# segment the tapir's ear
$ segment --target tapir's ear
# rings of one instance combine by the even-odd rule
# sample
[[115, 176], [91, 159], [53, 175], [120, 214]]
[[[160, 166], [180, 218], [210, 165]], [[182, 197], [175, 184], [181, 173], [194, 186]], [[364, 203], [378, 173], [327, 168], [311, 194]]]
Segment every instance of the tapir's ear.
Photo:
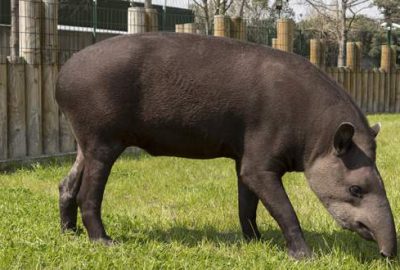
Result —
[[344, 122], [340, 124], [340, 125], [337, 129], [334, 138], [334, 147], [336, 151], [337, 155], [341, 155], [345, 153], [349, 148], [351, 144], [352, 140], [355, 130], [354, 126], [350, 123], [348, 122]]
[[377, 122], [379, 123], [377, 123], [373, 126], [371, 128], [373, 132], [375, 137], [377, 136], [381, 128], [381, 123]]

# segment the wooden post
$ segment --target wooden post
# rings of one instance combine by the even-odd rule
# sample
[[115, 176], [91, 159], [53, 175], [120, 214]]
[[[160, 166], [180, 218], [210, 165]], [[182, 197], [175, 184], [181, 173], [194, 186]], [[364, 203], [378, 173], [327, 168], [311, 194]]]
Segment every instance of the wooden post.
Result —
[[246, 40], [246, 30], [245, 21], [240, 17], [232, 17], [230, 20], [230, 37], [233, 38], [241, 40]]
[[10, 158], [18, 158], [25, 157], [27, 153], [26, 142], [26, 114], [25, 79], [25, 64], [21, 63], [22, 64], [10, 64], [8, 72], [8, 90], [8, 119], [9, 123], [8, 130], [8, 152]]
[[132, 7], [128, 8], [128, 33], [142, 33], [146, 32], [146, 13], [144, 8], [142, 7]]
[[41, 42], [40, 38], [41, 26], [40, 22], [41, 12], [41, 1], [37, 0], [20, 0], [19, 5], [19, 28], [20, 34], [19, 38], [20, 44], [20, 56], [23, 57], [28, 64], [39, 64], [41, 59], [40, 55], [41, 51]]
[[357, 71], [361, 71], [362, 61], [363, 50], [363, 46], [362, 42], [357, 42], [355, 43], [356, 49], [356, 65], [357, 63], [356, 67]]
[[182, 24], [176, 24], [175, 27], [175, 32], [178, 33], [184, 33], [184, 25]]
[[320, 63], [321, 57], [320, 58], [321, 51], [321, 44], [319, 40], [320, 39], [311, 39], [310, 42], [310, 62], [315, 65], [319, 67], [322, 64]]
[[10, 49], [10, 62], [12, 63], [16, 62], [16, 59], [19, 55], [19, 0], [11, 0], [11, 18]]
[[183, 25], [184, 33], [194, 33], [195, 35], [196, 31], [197, 28], [195, 23], [186, 23]]
[[357, 65], [356, 60], [356, 47], [354, 42], [347, 42], [346, 45], [346, 66], [350, 69], [354, 71], [355, 70]]
[[146, 17], [145, 15], [146, 21], [146, 31], [149, 32], [157, 32], [158, 30], [158, 14], [156, 9], [150, 8], [145, 8]]
[[42, 82], [42, 90], [43, 88], [42, 96], [43, 94], [42, 103], [43, 135], [43, 149], [45, 154], [53, 154], [59, 152], [59, 116], [58, 107], [55, 101], [55, 95], [54, 97], [56, 81], [58, 73], [58, 69], [57, 65], [43, 65]]
[[395, 72], [396, 71], [396, 67], [397, 53], [397, 45], [392, 45], [391, 48], [391, 72]]
[[293, 42], [294, 28], [294, 24], [293, 20], [289, 19], [279, 19], [277, 22], [277, 43], [278, 49], [288, 52], [293, 52]]
[[0, 160], [4, 160], [8, 158], [8, 123], [7, 104], [8, 96], [7, 92], [8, 86], [7, 87], [8, 82], [7, 75], [7, 63], [0, 63]]
[[392, 68], [392, 63], [391, 48], [387, 45], [382, 45], [381, 48], [381, 63], [380, 67], [382, 71], [389, 72]]
[[42, 154], [42, 109], [41, 76], [41, 68], [39, 65], [29, 64], [25, 64], [26, 96], [26, 120], [27, 128], [26, 126], [27, 142], [27, 154], [30, 156], [38, 156]]
[[214, 18], [214, 36], [226, 37], [230, 37], [230, 18], [224, 15], [215, 15]]
[[71, 152], [75, 151], [75, 140], [70, 128], [70, 126], [67, 120], [60, 110], [59, 116], [60, 126], [60, 130], [59, 134], [60, 138], [60, 152], [65, 153]]
[[400, 70], [397, 70], [395, 75], [396, 77], [396, 83], [397, 81], [396, 86], [396, 110], [395, 108], [396, 113], [400, 113]]
[[277, 44], [277, 38], [272, 38], [272, 48], [277, 49], [278, 49]]
[[43, 38], [41, 40], [43, 41], [42, 48], [43, 48], [42, 55], [42, 63], [47, 64], [53, 64], [58, 63], [58, 51], [59, 47], [58, 40], [58, 10], [59, 6], [58, 4], [59, 0], [43, 0], [43, 6], [42, 25], [42, 34]]

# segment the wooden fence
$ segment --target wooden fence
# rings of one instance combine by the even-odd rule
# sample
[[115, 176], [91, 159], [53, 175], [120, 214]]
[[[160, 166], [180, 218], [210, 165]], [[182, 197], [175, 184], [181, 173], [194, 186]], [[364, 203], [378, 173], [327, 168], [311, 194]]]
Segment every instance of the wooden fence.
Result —
[[8, 160], [24, 159], [28, 157], [38, 157], [62, 153], [66, 153], [75, 151], [75, 142], [66, 120], [60, 112], [54, 98], [55, 87], [58, 71], [58, 66], [53, 64], [45, 64], [37, 65], [22, 63], [15, 63], [11, 64], [4, 61], [0, 64], [0, 161]]
[[330, 77], [340, 83], [344, 88], [353, 98], [361, 109], [366, 113], [400, 113], [400, 70], [398, 69], [391, 72], [386, 72], [379, 69], [367, 70], [352, 70], [348, 68], [334, 68], [322, 68]]

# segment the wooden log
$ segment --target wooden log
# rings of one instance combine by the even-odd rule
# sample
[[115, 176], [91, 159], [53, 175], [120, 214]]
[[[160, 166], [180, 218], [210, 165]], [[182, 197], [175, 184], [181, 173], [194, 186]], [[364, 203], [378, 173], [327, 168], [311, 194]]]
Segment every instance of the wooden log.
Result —
[[41, 14], [41, 0], [23, 0], [19, 2], [19, 27], [20, 35], [19, 39], [20, 45], [20, 56], [23, 57], [28, 64], [39, 64], [41, 60], [41, 40], [40, 36], [41, 28], [40, 20]]
[[374, 75], [372, 70], [368, 70], [367, 73], [367, 83], [368, 101], [368, 111], [369, 113], [373, 113], [374, 111]]
[[364, 112], [368, 112], [368, 72], [365, 70], [360, 70], [359, 73], [359, 86], [362, 98], [362, 108]]
[[226, 37], [230, 37], [230, 18], [224, 15], [215, 15], [214, 18], [214, 36]]
[[235, 16], [237, 17], [232, 17], [230, 20], [230, 37], [233, 38], [241, 40], [246, 40], [246, 29], [245, 22], [241, 17]]
[[58, 67], [55, 65], [46, 65], [46, 64], [42, 66], [42, 88], [43, 92], [42, 103], [43, 135], [43, 149], [45, 154], [53, 154], [59, 152], [59, 116], [58, 107], [55, 100], [55, 87], [58, 71]]
[[289, 19], [279, 19], [277, 22], [277, 43], [278, 49], [288, 52], [293, 52], [293, 46], [294, 24], [293, 20]]
[[182, 24], [176, 24], [175, 27], [175, 32], [178, 33], [184, 33], [184, 25]]
[[397, 70], [396, 75], [396, 112], [399, 113], [400, 111], [400, 70]]
[[357, 63], [356, 62], [356, 46], [354, 42], [347, 42], [346, 45], [346, 65], [349, 69], [354, 70], [356, 70]]
[[42, 115], [41, 108], [42, 110], [41, 101], [41, 67], [38, 65], [32, 65], [28, 64], [25, 66], [26, 78], [26, 112], [27, 134], [27, 154], [30, 156], [38, 156], [42, 154]]
[[387, 45], [382, 45], [381, 48], [381, 62], [380, 66], [381, 70], [385, 71], [386, 72], [390, 72], [392, 64], [391, 57], [391, 48]]
[[277, 44], [277, 38], [272, 38], [272, 48], [277, 49], [278, 49]]
[[187, 23], [183, 24], [184, 33], [191, 33], [195, 34], [197, 29], [197, 27], [195, 23]]
[[58, 63], [58, 51], [59, 47], [58, 38], [58, 12], [59, 4], [58, 6], [59, 0], [42, 0], [43, 4], [42, 29], [42, 36], [43, 36], [41, 40], [43, 41], [42, 48], [42, 63], [53, 64]]
[[8, 123], [7, 102], [8, 98], [7, 91], [8, 87], [7, 70], [7, 64], [0, 63], [0, 68], [0, 160], [4, 160], [7, 159], [8, 155]]
[[145, 8], [145, 13], [146, 31], [149, 32], [157, 32], [158, 30], [158, 13], [156, 9], [152, 8]]
[[373, 104], [373, 113], [375, 113], [379, 112], [379, 100], [380, 94], [379, 96], [380, 90], [380, 71], [378, 70], [374, 70], [373, 73]]
[[142, 7], [132, 7], [128, 8], [128, 33], [142, 33], [146, 32], [146, 13], [144, 8]]
[[379, 110], [378, 112], [380, 113], [385, 112], [385, 94], [386, 80], [386, 72], [382, 71], [379, 71]]
[[361, 70], [362, 66], [361, 67], [362, 61], [363, 50], [363, 46], [362, 42], [357, 42], [355, 43], [356, 47], [356, 68], [359, 72]]
[[321, 59], [320, 55], [321, 51], [321, 44], [319, 40], [320, 39], [310, 39], [310, 62], [315, 65], [319, 67], [321, 65], [320, 61]]
[[389, 76], [390, 78], [390, 89], [389, 106], [389, 112], [394, 113], [396, 110], [396, 73], [394, 69], [390, 74]]
[[8, 130], [9, 128], [8, 137], [8, 148], [9, 158], [18, 158], [25, 157], [27, 153], [26, 142], [26, 106], [25, 99], [26, 101], [25, 92], [25, 64], [10, 64], [8, 67], [8, 104], [8, 119], [9, 123]]
[[354, 83], [353, 88], [355, 92], [355, 96], [358, 104], [360, 108], [363, 108], [363, 92], [361, 86], [362, 88], [362, 81], [361, 72], [358, 68], [353, 72], [354, 74]]
[[65, 116], [60, 112], [59, 114], [60, 124], [60, 151], [63, 153], [67, 153], [75, 151], [76, 148], [75, 143], [74, 137], [70, 128], [70, 126]]

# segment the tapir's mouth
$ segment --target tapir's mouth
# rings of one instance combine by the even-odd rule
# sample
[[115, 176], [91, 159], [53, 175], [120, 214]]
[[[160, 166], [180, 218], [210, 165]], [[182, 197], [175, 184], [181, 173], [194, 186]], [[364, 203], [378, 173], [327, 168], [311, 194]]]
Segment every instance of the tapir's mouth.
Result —
[[356, 226], [355, 231], [357, 231], [364, 239], [372, 241], [372, 240], [376, 240], [374, 233], [363, 223], [361, 222], [356, 222]]

